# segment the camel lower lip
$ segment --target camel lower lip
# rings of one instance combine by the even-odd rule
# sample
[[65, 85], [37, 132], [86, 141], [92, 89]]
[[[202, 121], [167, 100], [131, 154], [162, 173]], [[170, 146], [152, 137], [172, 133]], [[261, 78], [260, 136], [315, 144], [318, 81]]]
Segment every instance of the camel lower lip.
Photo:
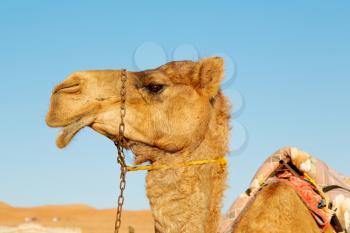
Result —
[[68, 145], [74, 136], [83, 128], [88, 125], [92, 124], [95, 119], [95, 117], [84, 117], [62, 128], [62, 129], [57, 137], [56, 141], [56, 145], [60, 148], [63, 148]]

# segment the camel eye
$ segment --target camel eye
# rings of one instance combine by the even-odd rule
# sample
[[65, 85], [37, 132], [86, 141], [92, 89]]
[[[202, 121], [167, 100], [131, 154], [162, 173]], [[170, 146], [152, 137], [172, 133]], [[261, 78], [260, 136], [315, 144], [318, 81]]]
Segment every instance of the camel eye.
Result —
[[146, 90], [153, 94], [157, 94], [161, 92], [164, 89], [164, 85], [158, 84], [150, 84], [146, 86], [145, 85]]

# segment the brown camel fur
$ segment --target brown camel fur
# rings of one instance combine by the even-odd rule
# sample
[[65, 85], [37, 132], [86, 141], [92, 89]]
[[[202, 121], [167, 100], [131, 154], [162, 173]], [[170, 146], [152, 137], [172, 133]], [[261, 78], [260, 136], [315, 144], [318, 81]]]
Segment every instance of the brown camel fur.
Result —
[[233, 228], [232, 233], [292, 233], [301, 233], [305, 232], [310, 233], [330, 233], [334, 232], [332, 227], [327, 228], [324, 232], [317, 224], [305, 205], [292, 187], [284, 183], [276, 182], [265, 187], [259, 192], [257, 194], [255, 198], [247, 208], [246, 210], [242, 212]]
[[[218, 57], [203, 59], [197, 62], [187, 61], [168, 63], [156, 69], [138, 72], [127, 72], [128, 77], [126, 85], [127, 97], [126, 102], [125, 133], [128, 148], [134, 152], [136, 164], [148, 161], [155, 165], [165, 164], [169, 166], [186, 161], [204, 159], [216, 159], [225, 155], [228, 151], [229, 115], [229, 107], [227, 99], [222, 94], [220, 90], [220, 83], [223, 77], [223, 59]], [[155, 221], [155, 231], [159, 233], [212, 233], [217, 232], [219, 221], [221, 204], [227, 172], [225, 168], [217, 164], [208, 164], [204, 165], [151, 171], [147, 174], [146, 183], [147, 194]], [[113, 140], [118, 138], [118, 126], [120, 122], [120, 102], [121, 70], [102, 70], [100, 71], [82, 71], [74, 73], [56, 87], [52, 93], [50, 107], [46, 120], [47, 124], [52, 127], [63, 127], [56, 141], [59, 148], [65, 147], [79, 130], [86, 126], [91, 128]], [[293, 222], [284, 222], [285, 218], [273, 219], [283, 224], [300, 224]], [[266, 227], [256, 232], [271, 232], [269, 225], [260, 225]], [[298, 210], [298, 214], [306, 214], [307, 210], [303, 207]], [[315, 232], [312, 224], [310, 229], [303, 232]], [[269, 209], [268, 213], [276, 210]]]

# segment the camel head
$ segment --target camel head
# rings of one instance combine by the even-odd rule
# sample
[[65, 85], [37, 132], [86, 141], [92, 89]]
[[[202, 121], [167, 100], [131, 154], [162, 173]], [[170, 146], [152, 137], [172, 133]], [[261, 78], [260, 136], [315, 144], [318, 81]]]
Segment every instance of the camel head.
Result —
[[[126, 91], [126, 97], [125, 136], [127, 140], [128, 147], [132, 149], [137, 156], [146, 156], [147, 152], [156, 150], [172, 153], [193, 147], [203, 140], [205, 133], [208, 129], [208, 124], [212, 116], [216, 98], [221, 95], [220, 90], [220, 83], [223, 77], [223, 59], [218, 57], [204, 58], [198, 62], [186, 61], [178, 61], [168, 63], [155, 69], [138, 72], [127, 72]], [[113, 140], [117, 139], [120, 120], [120, 104], [121, 70], [91, 70], [76, 72], [68, 76], [65, 80], [55, 87], [52, 93], [49, 110], [46, 119], [47, 124], [51, 127], [63, 127], [56, 140], [57, 147], [64, 148], [79, 130], [87, 126]], [[138, 160], [149, 160], [153, 160], [149, 157]]]

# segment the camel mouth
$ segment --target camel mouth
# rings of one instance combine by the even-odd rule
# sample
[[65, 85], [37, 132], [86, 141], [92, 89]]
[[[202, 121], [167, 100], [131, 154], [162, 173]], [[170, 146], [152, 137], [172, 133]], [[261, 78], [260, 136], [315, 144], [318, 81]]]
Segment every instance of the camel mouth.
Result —
[[57, 147], [62, 148], [66, 147], [71, 141], [76, 134], [83, 128], [90, 125], [94, 122], [95, 118], [96, 117], [88, 116], [86, 117], [80, 118], [80, 119], [73, 122], [63, 127], [57, 137], [56, 142]]

